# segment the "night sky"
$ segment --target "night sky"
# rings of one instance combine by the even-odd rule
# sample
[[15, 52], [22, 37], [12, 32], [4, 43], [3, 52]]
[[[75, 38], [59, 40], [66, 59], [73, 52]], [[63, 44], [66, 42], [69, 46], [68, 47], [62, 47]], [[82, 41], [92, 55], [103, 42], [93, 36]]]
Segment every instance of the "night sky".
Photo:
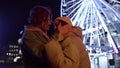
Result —
[[19, 35], [20, 31], [22, 30], [24, 25], [27, 23], [27, 19], [29, 12], [30, 8], [31, 8], [35, 5], [42, 5], [50, 8], [52, 12], [53, 16], [53, 19], [60, 15], [60, 0], [2, 0], [2, 1], [0, 0], [0, 51], [1, 49], [1, 48], [7, 46], [5, 45], [13, 44], [17, 44], [17, 41], [20, 36]]

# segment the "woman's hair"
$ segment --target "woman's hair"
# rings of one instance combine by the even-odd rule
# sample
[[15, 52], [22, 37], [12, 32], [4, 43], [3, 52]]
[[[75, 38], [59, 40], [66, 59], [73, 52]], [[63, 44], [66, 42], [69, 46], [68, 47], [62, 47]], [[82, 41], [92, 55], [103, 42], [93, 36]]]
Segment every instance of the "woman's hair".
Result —
[[47, 7], [36, 5], [38, 6], [33, 7], [30, 11], [29, 15], [28, 22], [33, 25], [36, 25], [42, 22], [42, 21], [46, 21], [49, 15], [51, 18], [51, 12]]

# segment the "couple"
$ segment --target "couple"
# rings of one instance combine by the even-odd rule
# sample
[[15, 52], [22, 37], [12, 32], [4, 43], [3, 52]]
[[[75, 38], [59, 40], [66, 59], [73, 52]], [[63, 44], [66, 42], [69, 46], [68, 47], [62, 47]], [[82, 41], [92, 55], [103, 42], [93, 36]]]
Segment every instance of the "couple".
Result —
[[29, 17], [29, 21], [30, 25], [26, 26], [25, 27], [24, 32], [22, 38], [22, 42], [21, 49], [23, 54], [23, 58], [24, 66], [26, 68], [90, 68], [90, 62], [88, 54], [86, 50], [86, 48], [82, 41], [82, 30], [78, 27], [72, 26], [72, 24], [71, 20], [67, 17], [59, 17], [55, 19], [54, 23], [54, 27], [55, 31], [51, 38], [47, 35], [47, 31], [48, 31], [51, 24], [51, 14], [49, 10], [45, 7], [41, 6], [36, 6], [31, 9]]

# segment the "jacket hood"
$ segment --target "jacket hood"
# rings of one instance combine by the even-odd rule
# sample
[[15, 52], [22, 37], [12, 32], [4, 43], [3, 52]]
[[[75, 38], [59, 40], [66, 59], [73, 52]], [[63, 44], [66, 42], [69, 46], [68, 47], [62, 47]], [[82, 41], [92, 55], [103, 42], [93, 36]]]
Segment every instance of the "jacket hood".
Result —
[[74, 26], [72, 31], [76, 36], [80, 37], [83, 42], [83, 40], [82, 29], [80, 27]]
[[55, 20], [55, 22], [58, 20], [64, 21], [65, 22], [72, 26], [73, 26], [71, 21], [70, 18], [64, 16], [62, 17], [57, 17]]

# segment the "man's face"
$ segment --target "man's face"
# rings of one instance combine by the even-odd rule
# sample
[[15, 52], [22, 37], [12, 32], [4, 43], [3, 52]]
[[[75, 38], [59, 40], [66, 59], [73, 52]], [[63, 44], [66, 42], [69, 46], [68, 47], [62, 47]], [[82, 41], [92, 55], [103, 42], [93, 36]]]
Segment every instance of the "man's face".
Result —
[[68, 24], [62, 25], [60, 21], [56, 21], [55, 24], [55, 28], [54, 26], [55, 30], [59, 31], [59, 33], [61, 33], [63, 35], [67, 34], [67, 32], [68, 34], [70, 30], [69, 29], [70, 26]]

